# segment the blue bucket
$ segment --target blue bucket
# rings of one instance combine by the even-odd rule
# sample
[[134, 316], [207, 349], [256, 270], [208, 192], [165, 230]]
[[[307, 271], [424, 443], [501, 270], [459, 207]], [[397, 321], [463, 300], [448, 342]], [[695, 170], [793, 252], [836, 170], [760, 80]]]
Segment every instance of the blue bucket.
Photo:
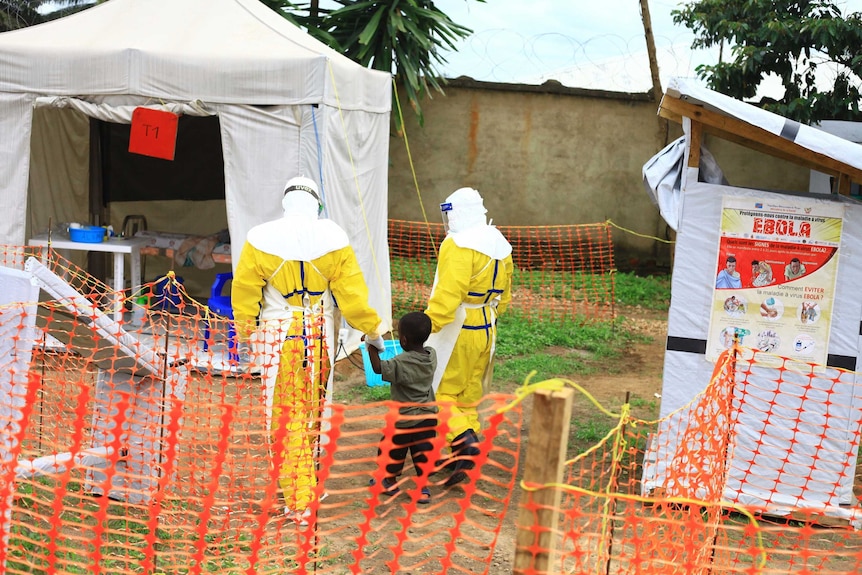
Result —
[[[383, 381], [381, 375], [374, 373], [370, 361], [364, 341], [360, 345], [366, 377], [367, 386], [372, 387], [386, 385], [390, 384]], [[390, 359], [403, 351], [399, 341], [391, 340], [384, 340], [385, 348], [380, 354], [381, 360]]]
[[79, 228], [71, 227], [68, 229], [70, 240], [74, 242], [87, 243], [101, 243], [104, 239], [106, 231], [105, 227], [95, 226], [84, 226]]

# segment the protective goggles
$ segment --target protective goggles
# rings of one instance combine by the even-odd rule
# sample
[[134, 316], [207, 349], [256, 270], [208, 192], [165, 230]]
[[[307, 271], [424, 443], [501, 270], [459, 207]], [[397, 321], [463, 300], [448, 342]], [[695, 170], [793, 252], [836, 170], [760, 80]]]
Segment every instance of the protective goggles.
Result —
[[292, 185], [285, 189], [284, 195], [286, 196], [289, 192], [296, 191], [304, 191], [310, 194], [317, 200], [318, 204], [318, 214], [320, 215], [323, 211], [324, 207], [322, 202], [318, 194], [314, 189], [309, 186], [298, 184]]
[[453, 209], [452, 202], [445, 202], [440, 204], [440, 208], [445, 231], [448, 232], [450, 225], [450, 215]]

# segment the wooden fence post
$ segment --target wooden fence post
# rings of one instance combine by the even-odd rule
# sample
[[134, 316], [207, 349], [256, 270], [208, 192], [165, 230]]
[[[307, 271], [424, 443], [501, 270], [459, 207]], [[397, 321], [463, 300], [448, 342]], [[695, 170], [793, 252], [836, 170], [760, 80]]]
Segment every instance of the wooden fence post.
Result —
[[[531, 418], [523, 481], [529, 487], [563, 482], [574, 390], [568, 387], [557, 390], [539, 390], [533, 394], [533, 410]], [[516, 575], [528, 573], [536, 575], [553, 572], [553, 560], [562, 491], [555, 487], [522, 492], [517, 523], [516, 549], [513, 571]]]

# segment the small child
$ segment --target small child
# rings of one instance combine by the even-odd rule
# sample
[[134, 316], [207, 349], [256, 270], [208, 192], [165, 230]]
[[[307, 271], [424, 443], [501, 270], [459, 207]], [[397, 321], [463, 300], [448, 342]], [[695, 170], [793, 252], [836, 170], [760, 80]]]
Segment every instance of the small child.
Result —
[[[430, 318], [422, 312], [411, 312], [403, 316], [398, 323], [399, 337], [403, 352], [388, 360], [380, 360], [378, 348], [365, 342], [372, 370], [390, 384], [390, 394], [393, 401], [408, 404], [399, 408], [399, 414], [404, 417], [396, 422], [391, 442], [395, 447], [389, 450], [389, 461], [386, 466], [386, 475], [382, 482], [385, 495], [396, 495], [400, 490], [396, 484], [403, 467], [409, 450], [418, 476], [422, 476], [424, 466], [428, 460], [427, 453], [433, 449], [432, 441], [436, 434], [438, 408], [435, 404], [435, 395], [432, 384], [437, 362], [435, 350], [424, 345], [430, 335], [432, 327]], [[417, 503], [424, 504], [430, 503], [430, 490], [424, 486]], [[386, 438], [385, 434], [378, 452], [378, 458], [382, 453], [382, 444]]]

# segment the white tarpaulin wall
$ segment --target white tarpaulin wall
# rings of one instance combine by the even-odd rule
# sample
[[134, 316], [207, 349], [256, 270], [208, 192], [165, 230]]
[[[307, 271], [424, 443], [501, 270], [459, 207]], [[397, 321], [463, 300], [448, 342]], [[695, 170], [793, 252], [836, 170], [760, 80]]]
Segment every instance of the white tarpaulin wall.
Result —
[[[672, 284], [672, 300], [668, 315], [668, 337], [665, 358], [660, 414], [662, 418], [685, 406], [708, 385], [715, 364], [708, 360], [705, 352], [710, 329], [709, 311], [712, 307], [718, 255], [722, 202], [725, 197], [751, 198], [752, 202], [783, 195], [763, 191], [700, 183], [686, 185], [676, 244]], [[817, 202], [845, 202], [845, 209], [828, 352], [830, 360], [839, 366], [859, 371], [862, 367], [859, 357], [862, 302], [858, 298], [858, 286], [862, 284], [862, 267], [855, 262], [857, 247], [862, 244], [862, 204], [837, 196], [820, 196]], [[861, 412], [860, 392], [846, 385], [829, 399], [834, 404], [805, 402], [804, 417], [819, 419], [828, 415], [835, 416], [836, 409], [847, 409], [848, 413], [841, 418], [849, 421], [858, 420]], [[734, 461], [729, 464], [730, 470], [749, 469], [752, 476], [768, 476], [762, 467], [785, 457], [790, 445], [799, 441], [799, 436], [773, 443], [772, 447], [760, 448], [761, 460]], [[744, 417], [737, 428], [735, 458], [744, 458], [755, 451], [753, 446], [760, 438], [760, 426]], [[833, 506], [851, 501], [854, 475], [842, 475], [844, 468], [837, 464], [828, 470], [821, 459], [820, 471], [843, 486], [838, 501], [828, 501]], [[752, 484], [746, 484], [741, 492], [728, 489], [725, 494], [728, 500], [754, 505], [764, 504], [763, 492], [745, 492]], [[832, 444], [826, 453], [848, 453], [855, 430], [839, 431], [840, 437], [828, 437]], [[759, 366], [765, 381], [781, 379], [775, 369]], [[773, 501], [796, 490], [778, 483]], [[795, 397], [777, 394], [775, 402], [789, 408]], [[658, 477], [645, 478], [645, 489], [661, 485], [661, 468]], [[853, 373], [842, 375], [840, 380], [858, 384]], [[827, 431], [823, 430], [808, 437], [827, 437]], [[784, 502], [788, 507], [797, 501], [794, 495]], [[836, 377], [837, 370], [830, 370], [824, 377]], [[678, 428], [675, 418], [666, 429]], [[855, 465], [856, 450], [852, 450], [852, 469]], [[806, 503], [813, 507], [815, 499], [807, 498]], [[749, 340], [742, 345], [753, 345]]]
[[[0, 128], [4, 141], [0, 154], [0, 243], [21, 245], [27, 240], [28, 184], [31, 188], [30, 230], [47, 229], [49, 215], [54, 222], [86, 220], [88, 116], [127, 124], [136, 105], [219, 118], [224, 159], [225, 197], [234, 263], [238, 259], [247, 231], [254, 225], [280, 216], [283, 185], [290, 176], [305, 175], [321, 181], [329, 215], [347, 231], [369, 285], [371, 303], [391, 326], [387, 224], [389, 115], [391, 107], [391, 76], [364, 68], [324, 46], [256, 0], [112, 0], [74, 15], [34, 27], [0, 34]], [[34, 112], [46, 111], [39, 124], [42, 161], [30, 165]], [[72, 113], [49, 112], [58, 108], [70, 108]]]
[[[644, 179], [654, 198], [663, 192], [675, 196], [656, 199], [666, 221], [677, 229], [660, 415], [663, 419], [686, 405], [708, 385], [715, 363], [706, 359], [722, 225], [722, 208], [727, 198], [750, 198], [752, 206], [757, 202], [805, 203], [816, 214], [818, 205], [844, 207], [826, 363], [830, 366], [858, 371], [862, 369], [860, 331], [862, 303], [857, 294], [862, 281], [862, 268], [857, 251], [862, 242], [862, 204], [842, 196], [781, 193], [735, 187], [699, 181], [698, 169], [687, 168], [689, 151], [686, 145], [685, 160], [676, 163], [681, 173], [667, 174], [666, 184], [659, 187], [657, 175], [648, 173], [648, 168], [663, 163], [654, 158], [644, 166]], [[835, 506], [852, 501], [853, 473], [843, 474], [845, 463], [855, 469], [856, 451], [838, 446], [831, 450], [837, 453], [850, 453], [851, 462], [838, 462], [818, 468], [824, 484], [840, 484], [841, 490], [837, 497], [811, 492], [801, 494], [794, 486], [782, 484], [780, 477], [774, 485], [773, 503]], [[677, 82], [669, 88], [675, 95], [779, 133], [790, 121], [714, 92]], [[771, 465], [784, 458], [793, 438], [778, 438], [773, 444], [761, 447], [759, 460], [745, 458], [758, 451], [754, 447], [760, 438], [762, 426], [743, 413], [735, 438], [737, 444], [731, 469], [753, 469]], [[829, 400], [835, 405], [807, 401], [803, 411], [808, 419], [822, 419], [838, 406], [846, 411], [847, 421], [859, 421], [862, 408], [856, 375], [850, 372], [840, 377], [843, 384]], [[862, 147], [809, 127], [796, 124], [794, 132], [823, 153], [834, 151], [840, 161], [862, 168]], [[739, 489], [732, 472], [724, 491], [728, 500], [753, 505], [764, 505], [764, 492], [749, 484]], [[654, 465], [645, 464], [644, 492], [663, 485], [663, 453], [648, 455]], [[850, 445], [859, 430], [845, 429], [826, 439], [837, 444]], [[783, 408], [796, 409], [793, 395], [784, 396], [776, 390], [776, 403]], [[780, 380], [773, 368], [757, 367], [764, 380]], [[749, 261], [740, 261], [737, 268], [744, 273]], [[826, 370], [824, 378], [836, 377], [837, 370]], [[811, 437], [826, 437], [825, 432], [812, 433]], [[672, 421], [666, 429], [674, 429], [678, 426]], [[684, 127], [688, 138], [687, 121], [684, 117]], [[816, 446], [803, 446], [804, 451]]]

